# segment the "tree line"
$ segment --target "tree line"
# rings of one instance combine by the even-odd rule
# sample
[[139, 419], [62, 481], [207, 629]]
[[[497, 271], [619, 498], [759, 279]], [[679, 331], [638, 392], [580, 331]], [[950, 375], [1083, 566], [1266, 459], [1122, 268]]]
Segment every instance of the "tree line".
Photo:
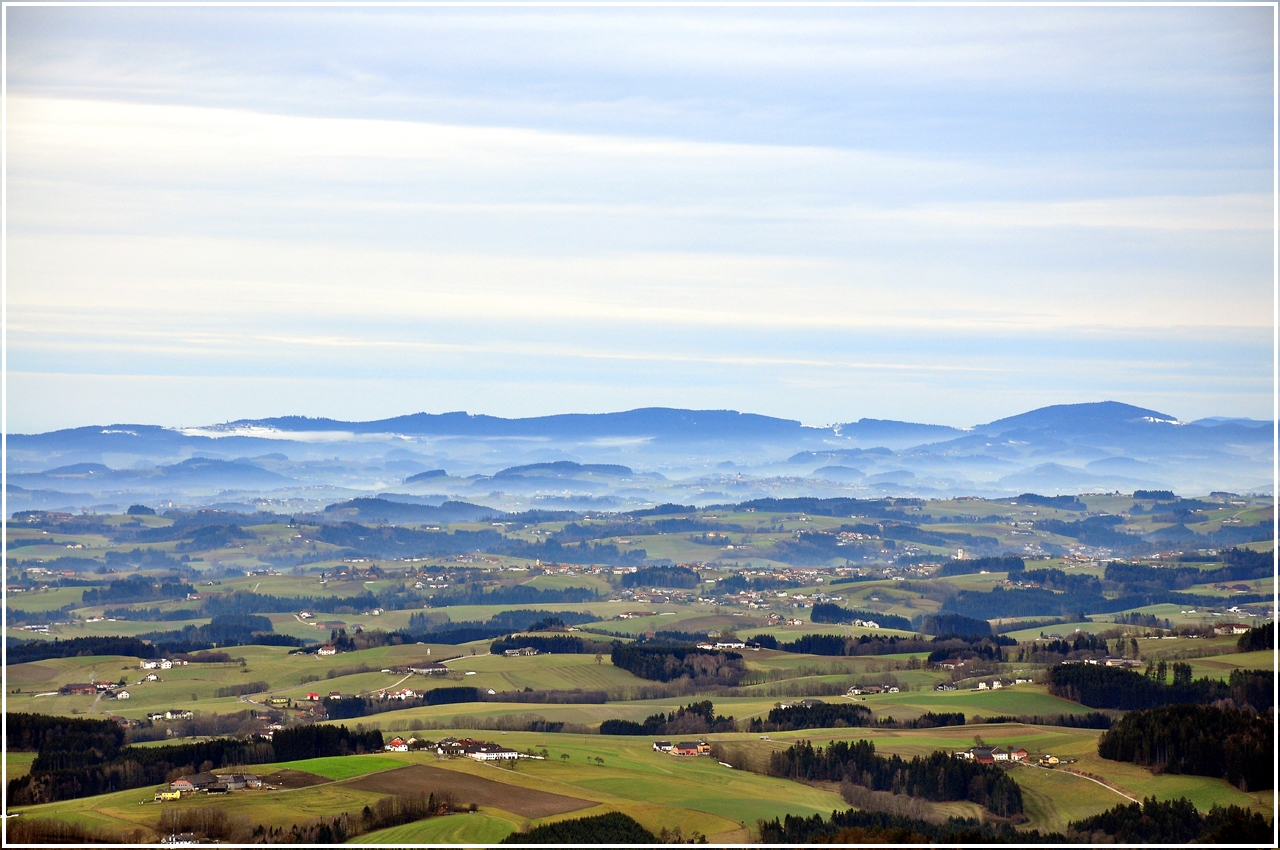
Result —
[[1098, 752], [1103, 758], [1139, 764], [1159, 773], [1200, 775], [1221, 778], [1247, 792], [1273, 788], [1274, 725], [1270, 715], [1208, 705], [1172, 705], [1167, 707], [1127, 713], [1099, 739]]
[[410, 615], [408, 627], [394, 634], [402, 634], [407, 642], [458, 644], [504, 636], [512, 633], [533, 630], [541, 623], [554, 618], [564, 625], [578, 625], [594, 621], [599, 618], [589, 611], [583, 612], [568, 611], [558, 612], [536, 609], [512, 609], [494, 614], [486, 621], [435, 622], [430, 618], [441, 616], [416, 612]]
[[278, 731], [271, 742], [223, 738], [169, 746], [147, 747], [123, 745], [124, 731], [113, 722], [44, 717], [17, 713], [6, 715], [6, 735], [14, 735], [9, 746], [39, 747], [29, 774], [10, 780], [7, 790], [10, 805], [30, 805], [91, 796], [164, 783], [177, 774], [207, 771], [229, 766], [378, 751], [383, 744], [380, 730], [354, 731], [342, 726], [297, 726]]
[[125, 743], [125, 730], [113, 721], [63, 717], [57, 716], [14, 712], [4, 714], [4, 738], [6, 749], [11, 751], [44, 752], [51, 758], [53, 753], [73, 753], [92, 754], [99, 761], [113, 759]]
[[299, 725], [278, 731], [273, 737], [274, 756], [273, 761], [290, 761], [329, 756], [339, 756], [380, 751], [383, 747], [383, 738], [380, 730], [351, 730], [344, 726]]
[[1017, 831], [1008, 823], [994, 825], [971, 819], [952, 818], [940, 824], [918, 818], [869, 810], [849, 809], [843, 812], [833, 811], [829, 819], [816, 814], [808, 817], [788, 814], [784, 818], [757, 822], [760, 843], [764, 845], [791, 844], [828, 844], [851, 845], [874, 844], [898, 845], [923, 844], [1029, 844], [1066, 841], [1066, 837], [1056, 834], [1042, 836], [1035, 830], [1028, 832]]
[[707, 700], [680, 707], [675, 712], [665, 713], [659, 712], [648, 717], [641, 723], [631, 721], [614, 719], [603, 721], [599, 732], [604, 735], [695, 735], [713, 732], [736, 732], [735, 718], [716, 714], [712, 702]]
[[555, 538], [534, 542], [507, 536], [491, 529], [472, 531], [432, 532], [396, 526], [370, 527], [351, 522], [325, 524], [318, 527], [315, 540], [349, 549], [349, 554], [385, 558], [424, 557], [447, 557], [478, 552], [554, 563], [605, 564], [616, 566], [642, 565], [647, 555], [644, 549], [620, 550], [615, 544], [584, 542], [577, 544], [565, 545]]
[[213, 616], [208, 624], [198, 626], [188, 625], [179, 630], [150, 632], [138, 636], [142, 640], [147, 640], [154, 644], [176, 643], [230, 645], [246, 645], [254, 642], [261, 644], [260, 638], [267, 637], [271, 639], [269, 645], [300, 646], [304, 643], [300, 639], [282, 635], [274, 635], [272, 622], [266, 616], [239, 614], [219, 614]]
[[705, 510], [732, 509], [736, 512], [752, 511], [767, 513], [807, 514], [813, 516], [848, 517], [853, 516], [895, 519], [905, 521], [928, 522], [931, 518], [913, 517], [905, 512], [905, 508], [924, 506], [923, 500], [910, 498], [861, 499], [849, 498], [793, 497], [789, 498], [761, 498], [733, 505], [710, 505]]
[[[1081, 589], [1059, 592], [1046, 588], [1025, 588], [1008, 590], [998, 587], [988, 591], [963, 590], [945, 602], [942, 609], [944, 613], [966, 612], [970, 616], [986, 619], [1002, 617], [1070, 616], [1076, 621], [1087, 613], [1111, 613], [1158, 604], [1173, 603], [1188, 607], [1220, 605], [1221, 597], [1161, 590], [1124, 593], [1116, 597], [1106, 597], [1099, 586], [1084, 582]], [[1241, 604], [1270, 599], [1260, 594], [1237, 594], [1232, 599]]]
[[739, 593], [747, 591], [761, 591], [798, 588], [802, 586], [797, 582], [766, 576], [747, 576], [740, 573], [735, 573], [717, 581], [716, 588], [717, 592], [729, 594]]
[[1264, 553], [1255, 553], [1249, 550], [1231, 549], [1219, 554], [1224, 566], [1218, 568], [1205, 570], [1195, 567], [1154, 566], [1116, 562], [1109, 563], [1103, 577], [1108, 581], [1123, 585], [1131, 590], [1148, 589], [1181, 590], [1197, 584], [1253, 580], [1268, 577], [1273, 569], [1270, 557], [1256, 557]]
[[1114, 721], [1111, 715], [1096, 711], [1083, 714], [1025, 715], [1001, 715], [984, 718], [976, 716], [972, 719], [974, 723], [998, 724], [1003, 723], [1019, 723], [1027, 725], [1049, 725], [1070, 728], [1101, 729], [1110, 729]]
[[777, 644], [776, 649], [786, 652], [827, 656], [858, 656], [891, 654], [926, 651], [932, 646], [929, 642], [921, 638], [902, 638], [897, 636], [863, 635], [856, 638], [832, 634], [807, 634], [799, 636], [795, 641]]
[[29, 774], [10, 781], [7, 789], [10, 805], [30, 805], [91, 796], [164, 783], [175, 773], [194, 773], [202, 769], [209, 770], [229, 764], [252, 764], [274, 761], [271, 744], [222, 739], [213, 741], [167, 747], [124, 747], [111, 760], [101, 760], [97, 753], [86, 754], [62, 751], [40, 751]]
[[815, 603], [811, 611], [811, 621], [815, 623], [851, 623], [855, 620], [873, 621], [882, 627], [909, 631], [912, 627], [911, 623], [907, 618], [897, 615], [849, 609], [833, 603]]
[[393, 711], [426, 706], [475, 702], [483, 701], [483, 695], [478, 688], [468, 686], [434, 688], [426, 691], [421, 696], [403, 700], [387, 700], [358, 696], [348, 696], [340, 698], [325, 697], [324, 702], [325, 710], [330, 720], [344, 720]]
[[926, 661], [930, 664], [938, 664], [946, 661], [961, 659], [965, 660], [979, 659], [996, 663], [1001, 663], [1006, 659], [1001, 646], [991, 640], [984, 639], [978, 641], [962, 643], [958, 646], [940, 646], [932, 650], [927, 657]]
[[884, 538], [950, 548], [961, 547], [971, 550], [987, 550], [998, 549], [1000, 542], [997, 538], [983, 535], [974, 535], [962, 532], [942, 532], [920, 528], [912, 522], [906, 523], [881, 523], [881, 533]]
[[115, 580], [105, 587], [88, 588], [82, 592], [82, 604], [87, 605], [102, 605], [165, 600], [186, 599], [187, 595], [194, 592], [195, 588], [181, 579], [173, 580], [162, 579], [157, 581], [141, 575], [135, 575]]
[[787, 708], [779, 707], [772, 708], [765, 718], [755, 717], [747, 724], [747, 731], [758, 732], [790, 731], [815, 728], [869, 727], [918, 729], [965, 725], [965, 714], [957, 712], [942, 713], [928, 712], [909, 721], [900, 721], [890, 717], [874, 719], [871, 711], [864, 706], [848, 703], [819, 703], [812, 705], [795, 704]]
[[104, 609], [103, 616], [110, 618], [155, 622], [176, 621], [198, 619], [203, 616], [202, 612], [196, 608], [163, 609], [157, 606], [148, 608], [121, 607]]
[[216, 693], [216, 697], [220, 698], [233, 697], [238, 697], [244, 695], [267, 692], [270, 688], [270, 684], [265, 681], [255, 681], [253, 682], [232, 685], [219, 688]]
[[1069, 830], [1080, 835], [1082, 841], [1097, 843], [1096, 838], [1104, 835], [1110, 842], [1130, 845], [1139, 844], [1162, 845], [1194, 843], [1201, 844], [1252, 844], [1263, 846], [1270, 845], [1274, 838], [1271, 825], [1262, 814], [1233, 805], [1224, 808], [1216, 804], [1203, 816], [1187, 798], [1162, 802], [1151, 796], [1140, 803], [1120, 804], [1103, 813], [1069, 824]]
[[610, 659], [614, 665], [644, 679], [665, 682], [681, 679], [688, 679], [699, 684], [735, 686], [746, 672], [746, 666], [740, 654], [692, 647], [669, 647], [618, 643], [613, 646]]
[[610, 812], [601, 815], [563, 820], [539, 826], [523, 832], [515, 832], [503, 839], [501, 844], [575, 845], [592, 844], [654, 844], [658, 842], [657, 837], [632, 818], [619, 812]]
[[1140, 536], [1116, 530], [1116, 527], [1124, 523], [1124, 518], [1117, 515], [1092, 516], [1076, 521], [1067, 521], [1055, 519], [1036, 520], [1032, 524], [1033, 529], [1075, 539], [1086, 545], [1111, 548], [1126, 551], [1146, 544]]
[[592, 602], [600, 597], [595, 590], [587, 587], [574, 587], [541, 589], [525, 585], [503, 586], [488, 590], [478, 583], [454, 587], [430, 597], [427, 602], [432, 608], [465, 605], [512, 605]]
[[45, 844], [56, 846], [68, 846], [86, 844], [143, 844], [147, 842], [147, 833], [143, 828], [137, 827], [128, 832], [106, 829], [60, 819], [35, 817], [29, 815], [19, 818], [7, 818], [4, 823], [4, 839], [8, 845]]
[[1019, 572], [1025, 569], [1025, 561], [1019, 556], [993, 556], [969, 559], [954, 559], [942, 565], [933, 575], [940, 577], [945, 577], [980, 573], [985, 570], [991, 572]]
[[812, 728], [864, 727], [874, 724], [872, 712], [866, 706], [849, 703], [821, 703], [809, 705], [798, 704], [787, 707], [775, 706], [764, 719], [753, 717], [750, 731], [787, 731]]
[[[458, 644], [503, 637], [519, 631], [534, 631], [541, 627], [564, 626], [566, 622], [574, 624], [593, 621], [597, 618], [591, 613], [559, 612], [531, 609], [518, 609], [496, 613], [488, 621], [469, 621], [436, 623], [423, 613], [417, 612], [410, 616], [408, 628], [391, 632], [358, 629], [349, 635], [344, 629], [332, 630], [330, 643], [341, 651], [352, 651], [413, 643]], [[316, 651], [317, 646], [308, 648], [306, 652]], [[566, 646], [561, 652], [575, 651]]]
[[[954, 613], [940, 613], [922, 617], [920, 623], [920, 632], [937, 637], [952, 637], [969, 640], [988, 638], [992, 635], [992, 628], [987, 620]], [[1001, 639], [1011, 641], [1013, 639]]]
[[622, 587], [628, 587], [695, 588], [701, 581], [701, 576], [696, 572], [688, 568], [676, 566], [656, 566], [640, 568], [634, 573], [624, 574], [621, 579]]
[[1205, 678], [1193, 680], [1191, 665], [1179, 662], [1172, 664], [1173, 681], [1168, 683], [1166, 662], [1162, 661], [1145, 673], [1093, 664], [1064, 664], [1050, 668], [1048, 678], [1049, 693], [1095, 708], [1130, 710], [1155, 708], [1175, 704], [1204, 705], [1227, 699], [1239, 707], [1250, 706], [1259, 712], [1272, 709], [1274, 672], [1264, 670], [1232, 670], [1227, 681]]
[[769, 635], [759, 635], [752, 639], [762, 647], [793, 653], [848, 657], [929, 652], [958, 649], [982, 644], [984, 641], [1001, 646], [1015, 645], [1016, 641], [1002, 636], [992, 637], [989, 630], [984, 637], [947, 634], [927, 638], [923, 636], [907, 637], [876, 635], [862, 635], [857, 637], [829, 634], [805, 634], [791, 642], [779, 643]]
[[[558, 618], [567, 625], [574, 625], [595, 621], [598, 617], [590, 612], [580, 612], [568, 611], [556, 612], [540, 609], [511, 609], [495, 613], [486, 620], [449, 622], [447, 615], [417, 612], [409, 616], [408, 632], [415, 633], [454, 626], [461, 627], [483, 625], [504, 628], [508, 632], [524, 631], [533, 628], [535, 624], [550, 618]], [[431, 618], [445, 616], [445, 623], [436, 622]]]
[[1011, 823], [990, 824], [971, 819], [952, 818], [941, 824], [917, 818], [855, 809], [832, 813], [830, 818], [787, 815], [784, 819], [758, 822], [759, 841], [763, 844], [922, 844], [945, 845], [982, 844], [1115, 843], [1128, 845], [1151, 844], [1251, 844], [1265, 847], [1273, 841], [1272, 826], [1262, 814], [1235, 806], [1215, 806], [1203, 816], [1188, 799], [1159, 801], [1152, 797], [1140, 803], [1120, 804], [1098, 815], [1068, 824], [1066, 834], [1015, 830]]
[[[1081, 631], [1068, 638], [1057, 638], [1020, 645], [1016, 653], [1010, 653], [1012, 661], [1048, 664], [1056, 664], [1068, 659], [1098, 656], [1107, 656], [1110, 652], [1107, 640], [1090, 633]], [[1129, 638], [1130, 644], [1122, 637], [1117, 645], [1124, 644], [1125, 648], [1130, 649], [1129, 653], [1117, 650], [1116, 655], [1122, 657], [1127, 654], [1137, 655], [1137, 639]]]
[[494, 655], [501, 655], [507, 650], [528, 647], [536, 649], [540, 652], [560, 654], [582, 654], [588, 651], [585, 643], [581, 637], [565, 635], [557, 635], [543, 636], [507, 637], [493, 642], [490, 647], [490, 653]]
[[210, 594], [201, 601], [200, 608], [209, 617], [221, 614], [262, 614], [305, 610], [320, 613], [353, 614], [376, 607], [394, 609], [388, 600], [367, 592], [356, 596], [313, 596], [283, 597], [267, 594], [259, 594], [244, 590], [236, 590], [229, 593]]
[[887, 757], [877, 754], [872, 741], [861, 740], [853, 742], [833, 741], [826, 747], [815, 748], [809, 741], [801, 741], [784, 751], [771, 753], [768, 771], [770, 775], [800, 781], [848, 782], [875, 790], [921, 797], [935, 802], [961, 800], [975, 802], [1002, 817], [1020, 815], [1023, 809], [1022, 792], [1016, 782], [998, 767], [955, 758], [947, 752], [939, 751], [905, 760], [896, 754]]
[[1275, 623], [1268, 623], [1262, 626], [1252, 628], [1238, 639], [1237, 644], [1239, 651], [1244, 652], [1274, 649]]
[[[8, 664], [17, 664], [56, 658], [108, 655], [129, 656], [144, 659], [166, 657], [211, 649], [215, 642], [201, 638], [200, 631], [180, 631], [150, 633], [139, 637], [79, 637], [65, 640], [43, 641], [19, 641], [12, 638], [6, 639]], [[302, 640], [287, 635], [252, 633], [220, 642], [220, 646], [245, 645], [302, 646]]]

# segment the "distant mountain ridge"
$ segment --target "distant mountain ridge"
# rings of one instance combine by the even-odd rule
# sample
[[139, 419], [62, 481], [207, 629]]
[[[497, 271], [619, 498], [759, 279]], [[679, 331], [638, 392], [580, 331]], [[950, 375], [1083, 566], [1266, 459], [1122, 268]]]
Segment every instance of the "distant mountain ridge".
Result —
[[413, 504], [379, 498], [358, 498], [345, 502], [326, 506], [323, 511], [327, 519], [337, 518], [361, 522], [400, 523], [442, 522], [474, 522], [498, 517], [506, 512], [483, 506], [463, 502], [447, 501], [437, 506]]
[[836, 433], [874, 443], [878, 440], [884, 442], [900, 442], [904, 440], [913, 440], [919, 444], [964, 435], [964, 430], [948, 426], [887, 420], [862, 418], [859, 421], [832, 426]]
[[202, 430], [222, 429], [234, 433], [239, 429], [266, 428], [289, 432], [317, 432], [348, 431], [354, 433], [392, 433], [427, 436], [490, 437], [556, 436], [563, 438], [647, 436], [654, 438], [666, 437], [724, 439], [773, 437], [780, 438], [793, 436], [806, 427], [798, 421], [728, 410], [690, 410], [667, 408], [642, 408], [623, 412], [592, 414], [567, 414], [511, 419], [481, 414], [476, 415], [460, 412], [437, 414], [419, 413], [365, 422], [291, 416], [252, 420], [239, 420]]
[[1114, 401], [1105, 401], [1096, 403], [1052, 405], [973, 427], [974, 432], [996, 434], [1022, 429], [1029, 429], [1053, 431], [1066, 428], [1075, 433], [1110, 429], [1142, 423], [1180, 425], [1178, 419], [1171, 415]]
[[832, 435], [862, 441], [911, 439], [922, 445], [973, 435], [995, 435], [1027, 429], [1043, 433], [1098, 433], [1151, 425], [1190, 426], [1199, 431], [1224, 428], [1255, 432], [1270, 424], [1264, 421], [1211, 417], [1184, 424], [1171, 415], [1116, 401], [1049, 406], [965, 429], [932, 424], [868, 418], [830, 426], [807, 426], [798, 421], [729, 410], [689, 410], [669, 408], [647, 408], [601, 414], [566, 414], [512, 419], [461, 412], [438, 414], [418, 413], [372, 421], [353, 421], [295, 416], [239, 420], [197, 428], [169, 428], [154, 425], [124, 424], [80, 427], [36, 434], [13, 434], [8, 438], [20, 448], [54, 439], [65, 441], [91, 441], [110, 449], [141, 439], [171, 442], [241, 439], [255, 441], [286, 438], [288, 434], [393, 434], [442, 437], [531, 437], [571, 439], [628, 438], [698, 440], [782, 440]]
[[217, 488], [278, 487], [290, 482], [289, 478], [247, 462], [195, 457], [173, 464], [146, 469], [112, 469], [102, 463], [78, 463], [37, 473], [15, 473], [9, 475], [9, 483], [26, 488], [54, 488], [69, 492], [88, 492], [100, 487], [121, 488], [143, 485]]
[[461, 413], [417, 414], [365, 422], [293, 417], [241, 420], [196, 429], [122, 423], [8, 437], [9, 508], [94, 509], [97, 505], [145, 503], [181, 507], [244, 504], [267, 510], [307, 513], [338, 503], [350, 516], [419, 517], [477, 516], [476, 511], [639, 509], [664, 502], [714, 504], [777, 496], [861, 497], [971, 495], [1001, 497], [1032, 490], [1051, 494], [1169, 488], [1182, 493], [1270, 491], [1273, 423], [1213, 416], [1189, 423], [1160, 411], [1113, 401], [1049, 406], [966, 428], [868, 418], [823, 427], [805, 426], [799, 421], [733, 411], [648, 408], [605, 414], [573, 414], [515, 419]]

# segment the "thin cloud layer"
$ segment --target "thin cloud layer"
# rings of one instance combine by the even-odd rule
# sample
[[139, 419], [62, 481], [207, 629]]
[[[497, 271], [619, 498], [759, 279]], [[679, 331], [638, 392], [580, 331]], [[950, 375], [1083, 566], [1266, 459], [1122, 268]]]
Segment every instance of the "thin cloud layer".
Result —
[[[253, 415], [460, 409], [515, 415], [659, 404], [735, 407], [823, 422], [885, 415], [966, 425], [1041, 403], [1120, 397], [1182, 415], [1269, 415], [1271, 321], [1270, 16], [1251, 9], [441, 10], [434, 9], [10, 9], [9, 240], [10, 429], [33, 430], [114, 418], [188, 424]], [[91, 385], [104, 388], [79, 405], [38, 405], [35, 399]]]

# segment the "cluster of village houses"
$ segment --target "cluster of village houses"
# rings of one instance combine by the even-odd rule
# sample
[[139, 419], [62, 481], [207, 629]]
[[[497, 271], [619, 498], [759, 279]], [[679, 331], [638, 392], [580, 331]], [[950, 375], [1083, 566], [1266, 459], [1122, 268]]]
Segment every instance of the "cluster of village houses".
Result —
[[[406, 700], [424, 697], [429, 692], [406, 687], [398, 689], [383, 689], [372, 693], [371, 696], [383, 700]], [[307, 692], [305, 702], [319, 702], [325, 700], [359, 699], [359, 695], [351, 694], [343, 694], [338, 691], [331, 691], [326, 695], [316, 692]], [[277, 708], [293, 702], [287, 698], [279, 697], [271, 697], [266, 700], [267, 704]], [[490, 689], [488, 693], [492, 694], [494, 690]]]
[[[971, 690], [984, 691], [1002, 689], [1011, 685], [1015, 685], [1032, 683], [1034, 679], [1027, 677], [1017, 677], [1010, 681], [997, 678], [990, 680], [978, 681]], [[955, 691], [959, 688], [954, 683], [944, 682], [935, 685], [934, 691]]]
[[[1010, 750], [1006, 750], [998, 746], [976, 746], [963, 750], [955, 752], [953, 757], [990, 765], [1001, 763], [1028, 763], [1030, 758], [1028, 751], [1020, 747]], [[1040, 766], [1050, 767], [1073, 762], [1075, 759], [1061, 759], [1050, 754], [1043, 754], [1036, 761]]]
[[1012, 750], [1006, 750], [1000, 747], [975, 746], [965, 750], [955, 752], [954, 757], [961, 759], [974, 761], [981, 764], [994, 764], [998, 762], [1025, 762], [1029, 755], [1028, 751], [1020, 747]]
[[[102, 680], [85, 683], [69, 683], [59, 689], [60, 695], [95, 695], [100, 694], [107, 699], [128, 700], [133, 696], [123, 683]], [[156, 669], [169, 670], [176, 666], [187, 666], [188, 661], [180, 659], [145, 659], [140, 662], [141, 669], [150, 671], [133, 685], [137, 686], [147, 682], [160, 682], [160, 675], [154, 672]]]
[[753, 610], [767, 610], [775, 605], [794, 608], [810, 608], [817, 603], [838, 603], [843, 601], [845, 597], [838, 595], [830, 595], [820, 591], [810, 594], [792, 594], [784, 590], [767, 590], [761, 591], [749, 590], [721, 597], [721, 601], [742, 605]]
[[460, 739], [452, 737], [447, 737], [437, 742], [433, 742], [412, 737], [407, 739], [397, 736], [384, 745], [384, 750], [391, 752], [424, 751], [435, 751], [437, 755], [451, 757], [467, 757], [481, 762], [500, 761], [513, 761], [519, 759], [541, 759], [545, 757], [529, 752], [522, 752], [497, 744], [469, 738]]
[[[623, 590], [609, 600], [654, 604], [702, 602], [707, 603], [738, 604], [753, 610], [768, 610], [773, 607], [810, 608], [817, 603], [838, 603], [844, 600], [844, 596], [828, 594], [820, 590], [812, 594], [796, 593], [781, 589], [749, 590], [713, 597], [711, 589], [703, 592], [661, 588]], [[745, 577], [757, 576], [775, 580], [789, 581], [801, 586], [821, 584], [826, 580], [851, 575], [862, 575], [860, 570], [838, 569], [833, 572], [808, 569], [744, 571], [739, 574]], [[619, 619], [629, 619], [656, 615], [654, 611], [629, 611], [619, 615]], [[862, 539], [863, 535], [843, 533], [839, 536], [844, 543]], [[867, 621], [853, 624], [869, 628], [880, 628], [877, 623]], [[615, 568], [611, 571], [616, 574], [634, 572], [636, 568]], [[693, 570], [704, 565], [700, 564], [680, 564]], [[788, 624], [801, 625], [799, 619]]]
[[[740, 650], [746, 648], [746, 644], [742, 641], [734, 639], [716, 640], [714, 643], [710, 641], [698, 642], [697, 647], [701, 649], [732, 650]], [[751, 647], [757, 651], [760, 647]]]
[[886, 693], [899, 693], [901, 689], [897, 686], [873, 684], [866, 684], [864, 685], [856, 685], [849, 688], [847, 692], [847, 696], [876, 695]]
[[157, 791], [154, 799], [158, 802], [166, 802], [180, 799], [182, 795], [200, 792], [211, 794], [224, 794], [230, 791], [248, 788], [257, 789], [263, 786], [262, 780], [255, 774], [216, 774], [204, 772], [183, 776], [170, 782], [167, 789]]
[[689, 604], [695, 602], [711, 602], [712, 600], [703, 598], [694, 593], [680, 591], [664, 590], [654, 590], [648, 591], [639, 591], [625, 590], [608, 601], [629, 602], [644, 604]]

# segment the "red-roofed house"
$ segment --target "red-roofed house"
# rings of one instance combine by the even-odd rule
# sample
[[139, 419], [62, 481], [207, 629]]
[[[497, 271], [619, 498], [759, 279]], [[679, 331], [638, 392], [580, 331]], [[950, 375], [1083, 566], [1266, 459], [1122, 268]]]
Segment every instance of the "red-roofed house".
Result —
[[674, 745], [670, 751], [673, 755], [688, 756], [697, 756], [703, 754], [704, 750], [709, 754], [710, 748], [705, 742], [693, 741], [683, 741]]

